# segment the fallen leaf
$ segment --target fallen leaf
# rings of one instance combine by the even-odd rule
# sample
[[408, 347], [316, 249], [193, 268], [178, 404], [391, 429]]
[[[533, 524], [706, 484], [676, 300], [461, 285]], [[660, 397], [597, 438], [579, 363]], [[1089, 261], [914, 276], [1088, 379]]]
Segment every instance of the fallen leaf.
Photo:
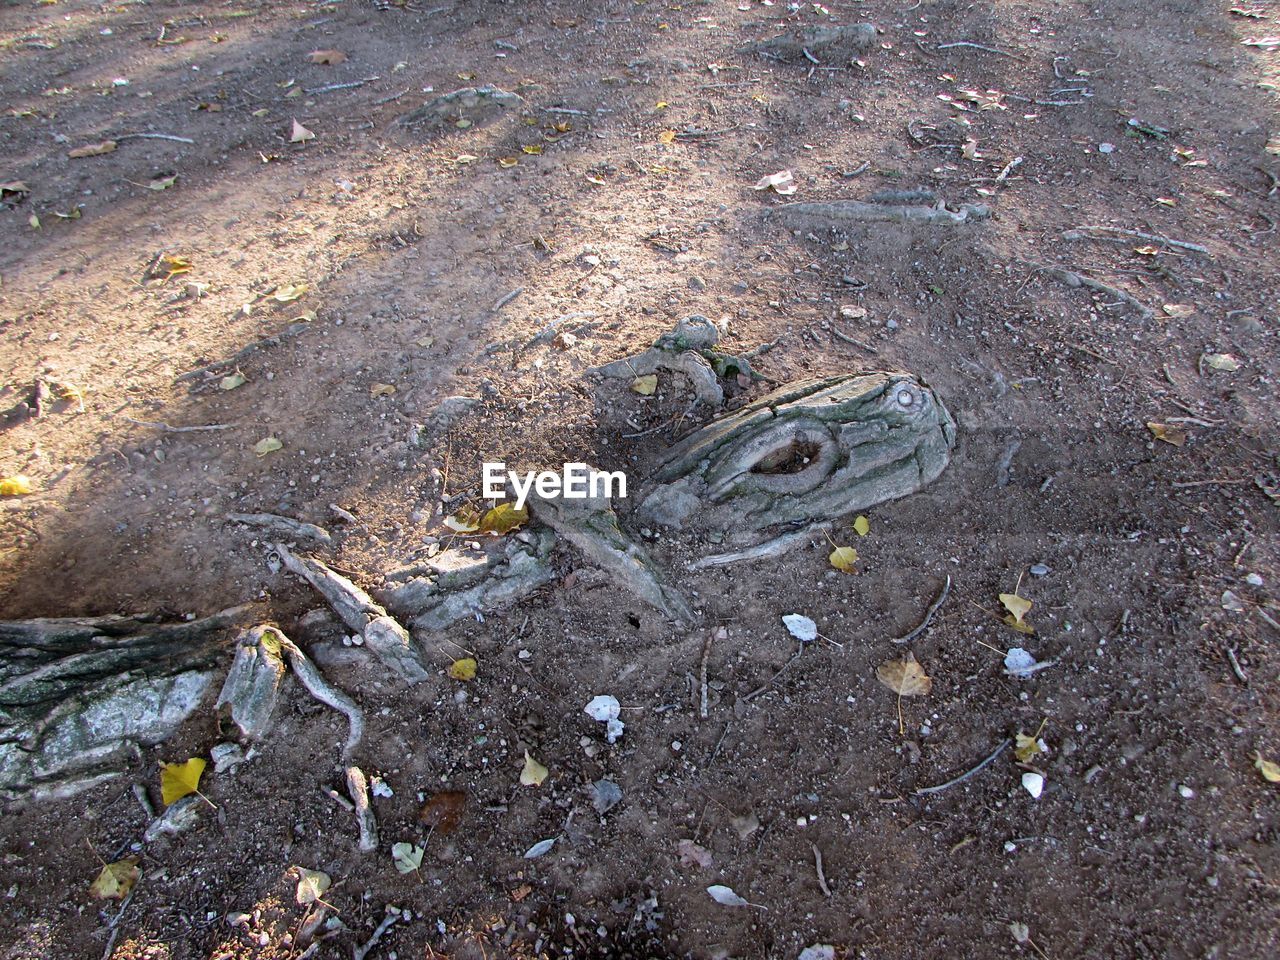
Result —
[[328, 65], [337, 65], [347, 60], [347, 55], [341, 51], [335, 50], [316, 50], [307, 54], [307, 60], [313, 64]]
[[112, 152], [117, 148], [117, 142], [113, 140], [106, 140], [102, 142], [73, 149], [68, 152], [67, 156], [74, 159], [90, 157], [102, 155]]
[[560, 121], [553, 124], [553, 129], [559, 133], [566, 133], [571, 131], [573, 129], [569, 121]]
[[1280, 765], [1272, 761], [1263, 758], [1260, 752], [1255, 752], [1254, 756], [1255, 760], [1255, 766], [1266, 781], [1273, 783], [1280, 783]]
[[479, 157], [475, 155], [465, 154], [461, 154], [454, 158], [453, 162], [464, 165], [470, 164], [479, 160]]
[[658, 380], [656, 374], [647, 374], [635, 378], [630, 385], [631, 390], [642, 396], [650, 396], [655, 394]]
[[856, 573], [856, 564], [858, 557], [857, 550], [849, 546], [837, 546], [829, 556], [829, 561], [832, 567], [846, 573]]
[[1027, 736], [1020, 731], [1016, 734], [1014, 754], [1021, 763], [1028, 763], [1036, 756], [1044, 752], [1040, 742], [1035, 736]]
[[1160, 250], [1154, 246], [1144, 245], [1134, 249], [1134, 252], [1143, 256], [1155, 256], [1159, 254]]
[[1032, 602], [1015, 594], [1007, 594], [1003, 593], [998, 595], [1000, 602], [1009, 612], [1009, 616], [1005, 617], [1004, 622], [1020, 632], [1028, 634], [1034, 633], [1034, 629], [1023, 620], [1032, 607]]
[[732, 887], [727, 887], [722, 883], [714, 883], [706, 889], [714, 901], [725, 906], [754, 906], [745, 900], [734, 892]]
[[390, 396], [396, 394], [396, 389], [395, 385], [386, 383], [374, 383], [371, 387], [370, 392], [371, 398], [377, 398], [381, 396]]
[[758, 191], [772, 189], [775, 193], [785, 196], [793, 194], [797, 191], [792, 170], [783, 170], [771, 175], [763, 177], [752, 188]]
[[462, 681], [469, 681], [475, 679], [477, 672], [477, 661], [473, 658], [468, 657], [455, 660], [450, 665], [447, 672], [449, 677], [455, 680]]
[[152, 179], [147, 185], [147, 188], [154, 191], [163, 191], [175, 185], [177, 177], [177, 174], [166, 177]]
[[924, 695], [930, 692], [932, 682], [911, 652], [907, 652], [903, 659], [886, 661], [877, 667], [876, 674], [881, 683], [900, 696], [911, 696]]
[[529, 753], [525, 750], [525, 762], [519, 778], [520, 783], [525, 786], [540, 786], [549, 774], [549, 770], [533, 758]]
[[256, 118], [260, 118], [269, 115], [270, 111], [264, 108], [252, 112], [251, 115]]
[[220, 381], [219, 386], [221, 390], [226, 391], [234, 390], [247, 382], [247, 378], [242, 374], [238, 372], [224, 377]]
[[464, 118], [460, 118], [453, 122], [456, 129], [463, 130], [468, 128], [474, 124], [471, 120]]
[[1217, 353], [1213, 354], [1206, 354], [1203, 359], [1206, 365], [1215, 370], [1229, 372], [1235, 372], [1240, 368], [1240, 364], [1237, 358], [1230, 354], [1224, 354]]
[[433, 833], [440, 835], [449, 835], [459, 826], [465, 806], [466, 794], [461, 791], [443, 791], [433, 795], [421, 808], [418, 818], [420, 823], [431, 829]]
[[166, 283], [170, 279], [175, 276], [191, 272], [193, 268], [193, 262], [185, 256], [166, 254], [160, 258], [158, 267], [163, 267], [166, 271], [166, 275], [162, 278], [162, 283]]
[[469, 81], [476, 79], [476, 74], [473, 72], [461, 72], [456, 74], [458, 80]]
[[407, 842], [398, 842], [392, 846], [391, 852], [396, 869], [402, 874], [417, 871], [421, 865], [425, 850], [422, 846], [417, 846]]
[[792, 636], [804, 643], [812, 642], [817, 639], [818, 634], [816, 623], [809, 617], [798, 614], [790, 614], [782, 616], [782, 621]]
[[34, 229], [41, 229], [41, 222], [37, 214], [32, 213], [28, 219], [28, 224]]
[[1179, 318], [1183, 318], [1191, 316], [1195, 311], [1194, 305], [1186, 304], [1164, 304], [1162, 308], [1165, 314], [1170, 317]]
[[673, 130], [664, 130], [658, 134], [658, 141], [663, 144], [670, 144], [674, 142], [676, 138], [676, 132]]
[[968, 160], [975, 161], [979, 159], [979, 155], [977, 150], [978, 140], [971, 138], [966, 140], [962, 146], [962, 156]]
[[1164, 197], [1157, 197], [1154, 202], [1170, 207], [1174, 207], [1177, 203], [1176, 199]]
[[278, 286], [272, 294], [270, 298], [275, 301], [281, 303], [290, 302], [296, 300], [305, 294], [309, 289], [309, 285], [305, 283], [299, 283], [297, 284], [286, 284]]
[[522, 151], [526, 154], [533, 155], [539, 155], [543, 153], [543, 147], [540, 145], [527, 145], [522, 147]]
[[181, 764], [161, 763], [161, 779], [162, 801], [166, 807], [185, 796], [198, 792], [199, 781], [207, 763], [206, 759], [194, 757]]
[[713, 863], [713, 856], [709, 850], [688, 839], [681, 839], [677, 846], [677, 851], [682, 861], [689, 865], [694, 865], [704, 869], [710, 868]]
[[298, 905], [305, 905], [318, 901], [331, 885], [331, 878], [324, 872], [311, 870], [297, 866], [292, 867], [299, 874], [295, 896]]
[[140, 859], [134, 855], [104, 866], [89, 888], [90, 896], [99, 899], [122, 899], [127, 895], [138, 879], [140, 874], [137, 865]]
[[1187, 433], [1182, 427], [1170, 426], [1156, 422], [1148, 422], [1146, 425], [1155, 439], [1179, 447], [1183, 446], [1187, 438]]
[[511, 168], [517, 166], [519, 162], [518, 157], [512, 156], [500, 157], [496, 160], [500, 167], [505, 168]]
[[13, 194], [20, 197], [30, 193], [30, 187], [23, 181], [10, 181], [8, 182], [0, 183], [0, 196], [7, 194]]
[[668, 102], [664, 101], [658, 101], [655, 105], [655, 110], [663, 110], [668, 108], [669, 106]]
[[444, 518], [443, 523], [446, 527], [458, 533], [471, 533], [479, 530], [482, 517], [477, 509], [469, 505], [463, 505], [455, 513]]
[[480, 522], [479, 527], [479, 532], [492, 532], [498, 534], [505, 534], [519, 527], [528, 521], [529, 515], [527, 510], [523, 508], [517, 509], [512, 502], [503, 502], [486, 512]]
[[548, 838], [536, 843], [526, 851], [523, 855], [525, 859], [533, 859], [541, 856], [550, 851], [556, 842], [556, 838]]
[[858, 515], [852, 525], [854, 530], [859, 536], [866, 536], [869, 532], [869, 521], [867, 517], [863, 515]]
[[315, 133], [305, 127], [295, 119], [293, 119], [289, 142], [294, 143], [301, 143], [315, 139]]
[[274, 437], [268, 437], [261, 440], [252, 448], [254, 453], [260, 457], [264, 457], [271, 453], [281, 450], [283, 446], [282, 442], [278, 439]]
[[30, 480], [24, 475], [11, 475], [0, 479], [0, 496], [8, 497], [26, 495], [33, 493], [34, 489]]

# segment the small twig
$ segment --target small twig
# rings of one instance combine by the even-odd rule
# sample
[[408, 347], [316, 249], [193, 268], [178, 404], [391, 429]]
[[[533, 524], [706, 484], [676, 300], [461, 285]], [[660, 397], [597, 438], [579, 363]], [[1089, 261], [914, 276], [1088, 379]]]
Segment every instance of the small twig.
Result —
[[542, 107], [541, 109], [549, 113], [579, 116], [589, 116], [590, 114], [586, 111], [561, 107]]
[[1085, 231], [1101, 232], [1142, 239], [1211, 256], [1210, 250], [1199, 244], [1173, 239], [1160, 235], [1155, 235], [1139, 231], [1100, 225], [1083, 225], [1063, 234], [1065, 239], [1089, 239]]
[[249, 344], [230, 357], [210, 363], [175, 377], [175, 383], [199, 378], [221, 368], [230, 366], [237, 367], [249, 356], [258, 350], [276, 346], [310, 328], [310, 322], [300, 321], [292, 324], [279, 333], [262, 339]]
[[1069, 348], [1077, 350], [1103, 362], [1113, 365], [1119, 365], [1118, 361], [1112, 359], [1081, 345], [1069, 342], [1066, 344]]
[[803, 651], [802, 646], [765, 684], [745, 696], [743, 700], [748, 703], [771, 688], [777, 680], [801, 655]]
[[1017, 59], [1022, 58], [1017, 54], [992, 47], [968, 41], [958, 41], [942, 44], [938, 44], [936, 49], [941, 50], [956, 48], [969, 48]]
[[117, 135], [111, 138], [117, 142], [130, 139], [155, 139], [171, 141], [189, 144], [195, 144], [194, 140], [180, 136], [158, 133], [134, 133]]
[[347, 788], [353, 802], [359, 830], [359, 849], [363, 852], [372, 852], [377, 850], [378, 840], [376, 821], [370, 805], [367, 778], [359, 767], [353, 766], [346, 769]]
[[380, 940], [387, 930], [400, 919], [401, 914], [398, 908], [388, 905], [385, 909], [385, 915], [368, 940], [362, 945], [356, 946], [353, 951], [353, 960], [364, 960]]
[[399, 99], [409, 93], [412, 89], [412, 87], [393, 95], [373, 101], [372, 106], [379, 106], [387, 104]]
[[816, 844], [811, 844], [815, 859], [815, 870], [820, 889], [826, 898], [831, 898], [833, 895], [829, 887], [824, 873], [823, 858], [821, 852]]
[[132, 786], [132, 792], [147, 818], [150, 821], [155, 819], [156, 815], [153, 805], [146, 791], [146, 788], [140, 783], [134, 783]]
[[352, 803], [332, 788], [327, 787], [323, 787], [320, 792], [332, 800], [348, 813], [354, 813], [354, 807]]
[[1024, 162], [1023, 156], [1017, 156], [1006, 165], [997, 176], [995, 180], [996, 185], [1002, 184], [1008, 177], [1011, 171]]
[[225, 424], [218, 424], [187, 426], [182, 427], [174, 426], [161, 422], [152, 422], [139, 420], [129, 417], [120, 418], [133, 424], [172, 433], [181, 433], [224, 430], [230, 429], [235, 425]]
[[513, 290], [499, 299], [490, 310], [495, 313], [513, 301], [525, 291], [525, 287], [520, 287]]
[[703, 645], [700, 669], [700, 719], [707, 719], [708, 715], [708, 662], [714, 633], [709, 630]]
[[916, 795], [939, 793], [971, 778], [999, 757], [1012, 743], [1012, 739], [1005, 739], [991, 754], [974, 767], [957, 777], [940, 785], [923, 788], [919, 788], [915, 790]]
[[753, 78], [745, 81], [731, 82], [716, 82], [703, 84], [699, 85], [699, 89], [731, 88], [749, 86], [757, 84], [761, 82], [759, 78]]
[[1155, 317], [1154, 311], [1130, 294], [1073, 271], [1061, 267], [1037, 265], [1031, 264], [1034, 270], [1047, 273], [1071, 287], [1084, 287], [1115, 298], [1139, 311], [1145, 320]]
[[1231, 485], [1249, 482], [1247, 478], [1216, 478], [1194, 481], [1174, 482], [1170, 485], [1175, 489], [1187, 489], [1205, 486], [1220, 485]]
[[364, 79], [350, 82], [340, 83], [336, 83], [314, 88], [304, 88], [304, 94], [311, 95], [355, 88], [362, 86], [367, 83], [374, 82], [381, 79], [378, 75]]
[[1232, 671], [1241, 683], [1247, 685], [1248, 680], [1238, 660], [1234, 648], [1226, 647], [1225, 650]]
[[907, 634], [899, 638], [890, 640], [895, 644], [905, 644], [917, 637], [927, 629], [938, 610], [948, 597], [952, 582], [949, 574], [948, 574], [938, 596], [928, 608], [921, 623]]
[[802, 53], [807, 60], [816, 65], [821, 66], [821, 62], [806, 48], [802, 48]]
[[831, 331], [832, 335], [841, 341], [857, 347], [874, 355], [878, 355], [878, 351], [876, 347], [848, 335], [832, 327]]

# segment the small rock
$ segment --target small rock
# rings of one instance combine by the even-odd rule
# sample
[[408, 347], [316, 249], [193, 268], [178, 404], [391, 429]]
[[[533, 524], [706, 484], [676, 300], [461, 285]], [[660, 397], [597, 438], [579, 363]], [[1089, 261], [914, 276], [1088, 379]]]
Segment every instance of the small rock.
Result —
[[1033, 565], [1029, 568], [1029, 572], [1034, 576], [1039, 577], [1045, 576], [1051, 572], [1049, 567], [1042, 563], [1038, 563]]
[[1195, 795], [1194, 790], [1189, 786], [1185, 784], [1180, 784], [1177, 789], [1181, 797], [1185, 799], [1192, 799]]
[[826, 944], [816, 944], [806, 947], [799, 955], [797, 960], [834, 960], [836, 954], [834, 946]]
[[602, 779], [592, 784], [592, 803], [597, 813], [603, 815], [613, 808], [622, 800], [623, 794], [621, 788], [615, 783], [607, 779]]
[[1245, 577], [1246, 583], [1255, 587], [1259, 587], [1263, 586], [1264, 582], [1263, 578], [1258, 573], [1250, 573]]
[[205, 800], [194, 795], [189, 795], [174, 802], [146, 828], [143, 839], [148, 844], [165, 837], [176, 836], [188, 830], [198, 822]]
[[1103, 154], [1111, 154], [1116, 150], [1115, 145], [1107, 142], [1099, 143], [1098, 151]]
[[241, 746], [235, 743], [226, 742], [215, 745], [210, 751], [216, 773], [222, 773], [232, 770], [245, 761], [245, 755]]
[[840, 317], [847, 319], [861, 319], [866, 317], [868, 312], [865, 307], [852, 305], [844, 305], [840, 307]]
[[1045, 780], [1041, 774], [1032, 772], [1025, 772], [1022, 776], [1021, 781], [1022, 785], [1033, 798], [1037, 799], [1041, 796], [1044, 786]]
[[703, 279], [697, 276], [691, 276], [688, 281], [688, 285], [693, 291], [702, 292], [707, 289], [707, 284]]
[[247, 926], [251, 919], [250, 914], [238, 911], [233, 911], [226, 914], [226, 922], [233, 928], [237, 928]]

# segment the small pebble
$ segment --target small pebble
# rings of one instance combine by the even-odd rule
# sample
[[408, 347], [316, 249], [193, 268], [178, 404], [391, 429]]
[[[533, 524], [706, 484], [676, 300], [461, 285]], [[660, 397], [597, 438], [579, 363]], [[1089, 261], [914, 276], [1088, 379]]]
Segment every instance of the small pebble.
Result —
[[1116, 148], [1112, 143], [1104, 142], [1099, 144], [1098, 151], [1103, 154], [1110, 154], [1114, 152]]
[[1040, 577], [1047, 575], [1050, 571], [1049, 567], [1041, 563], [1037, 563], [1030, 567], [1029, 571], [1033, 576]]
[[1185, 784], [1180, 784], [1178, 787], [1178, 793], [1185, 799], [1192, 799], [1195, 795], [1194, 789]]

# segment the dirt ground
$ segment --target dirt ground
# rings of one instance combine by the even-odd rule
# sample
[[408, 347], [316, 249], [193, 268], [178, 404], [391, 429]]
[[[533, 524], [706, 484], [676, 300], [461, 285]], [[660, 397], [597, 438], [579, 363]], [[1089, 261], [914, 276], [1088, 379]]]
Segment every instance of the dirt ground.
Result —
[[[292, 687], [275, 732], [235, 773], [205, 775], [210, 808], [193, 831], [141, 850], [143, 876], [126, 905], [87, 896], [101, 863], [128, 852], [148, 821], [130, 786], [159, 798], [157, 764], [207, 753], [222, 738], [211, 705], [117, 780], [72, 799], [6, 809], [0, 846], [3, 957], [290, 958], [301, 955], [294, 864], [332, 876], [326, 899], [346, 926], [309, 955], [343, 957], [368, 940], [388, 904], [404, 911], [369, 957], [796, 957], [806, 945], [831, 944], [837, 957], [1264, 958], [1280, 952], [1280, 790], [1254, 767], [1255, 752], [1280, 759], [1278, 332], [1280, 313], [1280, 4], [1179, 0], [991, 3], [523, 2], [7, 1], [0, 5], [1, 205], [0, 476], [26, 474], [37, 492], [0, 501], [0, 617], [146, 612], [201, 616], [249, 600], [303, 645], [370, 718], [357, 761], [394, 791], [374, 801], [383, 845], [359, 854], [354, 818], [323, 792], [341, 786], [342, 719]], [[714, 416], [667, 374], [653, 398], [583, 375], [587, 367], [634, 352], [693, 312], [726, 322], [733, 351], [777, 341], [757, 365], [771, 382], [853, 370], [910, 369], [936, 388], [960, 424], [953, 464], [925, 491], [869, 510], [857, 574], [836, 573], [821, 542], [774, 561], [692, 574], [685, 562], [720, 548], [708, 538], [644, 531], [622, 502], [623, 522], [695, 600], [702, 625], [682, 631], [560, 549], [557, 581], [516, 606], [422, 639], [440, 671], [407, 688], [342, 640], [315, 593], [275, 565], [268, 542], [223, 518], [229, 512], [277, 512], [326, 526], [338, 537], [325, 559], [370, 589], [444, 533], [430, 470], [442, 472], [450, 494], [479, 494], [481, 460], [540, 470], [579, 460], [627, 471], [636, 490], [670, 443]], [[789, 230], [763, 215], [786, 202], [865, 197], [883, 188], [929, 188], [951, 203], [989, 203], [992, 219], [964, 226]], [[739, 50], [790, 25], [866, 21], [881, 35], [857, 62], [779, 63]], [[433, 95], [484, 82], [521, 94], [525, 104], [463, 128], [408, 128], [394, 121]], [[931, 694], [897, 701], [874, 677], [950, 575], [952, 593], [912, 650], [934, 680]], [[1011, 752], [947, 791], [916, 794], [971, 769], [1004, 739], [1042, 726], [1044, 794], [1033, 799]], [[410, 446], [410, 429], [456, 393], [484, 402], [427, 451]], [[439, 790], [466, 792], [461, 825], [429, 836], [418, 807]], [[627, 734], [611, 747], [582, 708], [597, 693], [620, 697]], [[19, 406], [38, 376], [72, 384], [83, 394], [30, 418]], [[826, 637], [754, 698], [796, 650], [780, 616], [808, 614]], [[998, 594], [1016, 589], [1033, 603], [1028, 637], [1001, 624]], [[1025, 680], [1004, 674], [1003, 651], [1019, 644], [1054, 665]], [[420, 871], [398, 874], [389, 845], [427, 839]], [[622, 787], [621, 804], [598, 816], [590, 784], [605, 777]], [[476, 653], [479, 675], [465, 686], [444, 673], [461, 649]], [[1040, 267], [1065, 267], [1133, 297], [1069, 285]], [[795, 196], [752, 190], [758, 178], [793, 169]], [[551, 770], [541, 787], [518, 784], [526, 749]], [[709, 711], [698, 711], [704, 641], [720, 625], [708, 658]], [[720, 906], [706, 890], [726, 884], [754, 906]], [[523, 346], [566, 314], [567, 338]], [[72, 159], [71, 150], [111, 139], [114, 152]], [[191, 270], [167, 278], [160, 256], [189, 258]], [[680, 855], [686, 839], [708, 852], [705, 867]], [[310, 63], [314, 50], [340, 50], [343, 63]], [[268, 296], [291, 283], [308, 285], [294, 301]], [[733, 388], [730, 409], [769, 386]], [[526, 860], [527, 848], [555, 836], [552, 852]], [[284, 448], [259, 458], [253, 445], [270, 436]], [[290, 143], [294, 120], [315, 138]]]

